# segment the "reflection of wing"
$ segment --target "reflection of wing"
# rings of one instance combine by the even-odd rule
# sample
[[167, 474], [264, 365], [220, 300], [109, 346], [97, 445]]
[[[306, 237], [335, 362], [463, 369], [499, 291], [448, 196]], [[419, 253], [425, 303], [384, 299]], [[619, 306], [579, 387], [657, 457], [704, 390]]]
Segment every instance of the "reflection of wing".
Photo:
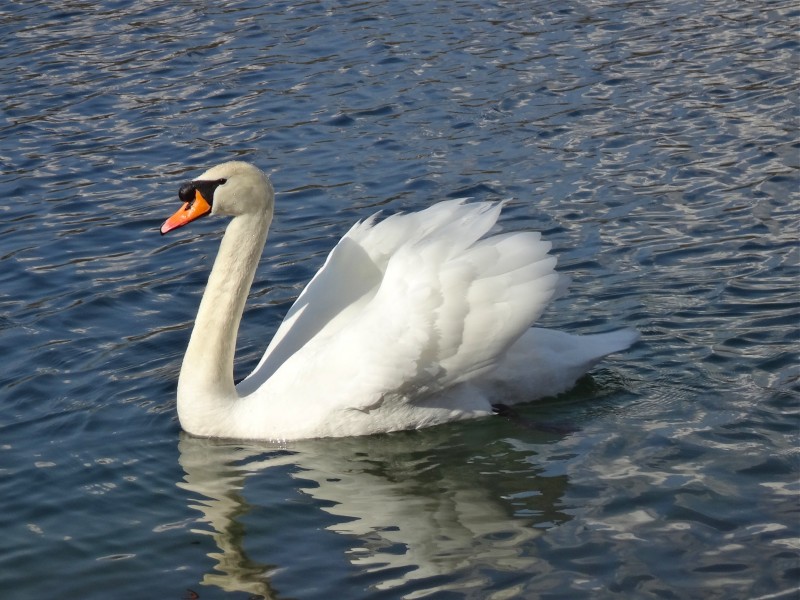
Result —
[[[344, 408], [371, 411], [387, 399], [396, 402], [410, 402], [475, 377], [494, 367], [501, 356], [541, 313], [557, 288], [558, 276], [554, 272], [555, 258], [546, 256], [551, 244], [540, 241], [538, 233], [517, 232], [480, 239], [494, 226], [502, 207], [498, 204], [447, 201], [419, 213], [392, 216], [377, 224], [371, 220], [354, 226], [332, 252], [325, 265], [299, 297], [252, 376], [240, 383], [239, 391], [262, 399], [292, 396], [292, 403], [305, 405], [322, 415]], [[489, 411], [488, 402], [463, 406], [463, 397], [448, 408]], [[412, 422], [398, 423], [399, 429], [416, 425]], [[375, 422], [376, 430], [386, 430], [385, 424]], [[395, 414], [392, 418], [403, 419], [410, 416]]]
[[[480, 567], [517, 573], [529, 572], [535, 564], [540, 571], [544, 566], [524, 548], [544, 530], [532, 526], [537, 521], [552, 524], [567, 517], [555, 510], [566, 485], [565, 476], [539, 478], [524, 460], [533, 450], [517, 450], [512, 446], [491, 458], [464, 461], [462, 452], [445, 452], [453, 461], [443, 460], [442, 445], [450, 449], [462, 439], [452, 432], [425, 431], [407, 435], [308, 441], [295, 444], [296, 453], [272, 451], [261, 444], [198, 439], [185, 436], [180, 440], [180, 461], [186, 472], [184, 488], [192, 491], [193, 507], [201, 511], [221, 552], [213, 555], [219, 564], [203, 579], [206, 584], [275, 597], [266, 574], [270, 567], [260, 565], [244, 552], [243, 545], [260, 549], [278, 569], [305, 569], [309, 545], [318, 541], [325, 547], [340, 547], [325, 541], [322, 526], [349, 539], [345, 556], [354, 566], [366, 573], [377, 589], [395, 588], [410, 581], [434, 576], [431, 585], [443, 589]], [[302, 522], [274, 527], [286, 517], [276, 516], [271, 504], [284, 503], [298, 488], [321, 510], [318, 516], [302, 512]], [[509, 497], [538, 498], [537, 508], [516, 507], [528, 516], [514, 517]], [[259, 524], [248, 534], [240, 517], [251, 508], [245, 498], [262, 506], [246, 522]], [[470, 430], [468, 447], [484, 446], [479, 433]], [[279, 476], [288, 464], [295, 480]], [[497, 431], [491, 427], [487, 435], [496, 436]], [[341, 556], [328, 557], [334, 565]]]

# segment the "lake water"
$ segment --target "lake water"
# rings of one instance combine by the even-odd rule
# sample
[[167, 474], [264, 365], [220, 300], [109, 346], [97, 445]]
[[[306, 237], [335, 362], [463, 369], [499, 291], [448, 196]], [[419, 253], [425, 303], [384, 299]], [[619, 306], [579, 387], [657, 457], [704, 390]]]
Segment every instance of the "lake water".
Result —
[[[576, 599], [612, 598], [737, 599], [796, 598], [800, 573], [798, 221], [799, 217], [798, 66], [800, 10], [791, 0], [757, 2], [478, 1], [316, 2], [79, 2], [6, 2], [0, 9], [0, 191], [0, 403], [0, 596], [16, 599], [359, 599], [363, 598]], [[573, 433], [541, 433], [500, 417], [384, 436], [273, 445], [196, 439], [182, 434], [174, 412], [179, 364], [224, 222], [210, 218], [162, 239], [156, 227], [177, 208], [178, 186], [215, 163], [234, 158], [248, 159], [270, 173], [278, 193], [276, 219], [246, 310], [239, 342], [237, 378], [252, 369], [288, 307], [349, 224], [376, 211], [416, 210], [447, 197], [511, 200], [502, 220], [507, 229], [541, 229], [575, 284], [543, 317], [542, 325], [581, 333], [636, 326], [644, 336], [631, 350], [608, 359], [567, 395], [521, 407], [526, 417], [572, 423]]]

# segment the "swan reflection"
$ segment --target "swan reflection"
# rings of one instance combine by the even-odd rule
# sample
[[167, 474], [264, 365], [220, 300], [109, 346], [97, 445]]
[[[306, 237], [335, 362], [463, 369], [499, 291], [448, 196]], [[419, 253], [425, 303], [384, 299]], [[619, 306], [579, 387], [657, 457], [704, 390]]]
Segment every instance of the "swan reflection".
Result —
[[[179, 486], [190, 492], [190, 507], [201, 512], [193, 532], [211, 535], [217, 548], [208, 555], [216, 563], [212, 572], [203, 575], [202, 584], [268, 598], [277, 598], [270, 576], [279, 569], [309, 568], [298, 566], [299, 556], [312, 561], [325, 554], [320, 548], [335, 547], [340, 565], [343, 553], [351, 572], [338, 575], [363, 577], [357, 585], [386, 590], [406, 585], [415, 590], [460, 589], [487, 584], [479, 575], [482, 569], [522, 574], [549, 569], [526, 545], [546, 529], [570, 518], [557, 509], [567, 483], [566, 475], [544, 476], [534, 445], [499, 436], [496, 428], [465, 425], [378, 436], [296, 442], [286, 449], [259, 442], [209, 440], [182, 435], [179, 443], [180, 463], [186, 474]], [[262, 562], [247, 553], [281, 559], [282, 565]], [[339, 534], [336, 545], [324, 538], [327, 531]]]

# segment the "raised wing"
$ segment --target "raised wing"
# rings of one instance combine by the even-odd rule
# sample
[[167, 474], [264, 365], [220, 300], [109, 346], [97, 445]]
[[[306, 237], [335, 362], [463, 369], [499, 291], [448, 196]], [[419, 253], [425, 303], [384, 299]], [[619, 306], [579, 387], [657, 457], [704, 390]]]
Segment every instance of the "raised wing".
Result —
[[494, 367], [509, 347], [534, 323], [554, 294], [560, 279], [554, 271], [556, 259], [547, 255], [551, 244], [541, 241], [538, 233], [524, 232], [507, 233], [484, 238], [497, 221], [502, 205], [448, 201], [417, 213], [393, 216], [375, 225], [373, 218], [352, 228], [332, 252], [325, 265], [299, 297], [257, 369], [238, 389], [275, 397], [291, 390], [292, 395], [329, 406], [369, 411], [388, 401], [411, 402], [468, 380]]
[[379, 212], [364, 221], [356, 223], [342, 238], [330, 253], [324, 264], [307, 285], [288, 312], [254, 371], [237, 386], [240, 395], [247, 395], [261, 386], [286, 360], [324, 330], [327, 338], [341, 327], [350, 326], [351, 315], [357, 315], [374, 296], [383, 278], [389, 259], [401, 245], [425, 235], [446, 223], [455, 208], [462, 204], [463, 200], [452, 200], [439, 203], [423, 211], [407, 214], [396, 214], [376, 224]]

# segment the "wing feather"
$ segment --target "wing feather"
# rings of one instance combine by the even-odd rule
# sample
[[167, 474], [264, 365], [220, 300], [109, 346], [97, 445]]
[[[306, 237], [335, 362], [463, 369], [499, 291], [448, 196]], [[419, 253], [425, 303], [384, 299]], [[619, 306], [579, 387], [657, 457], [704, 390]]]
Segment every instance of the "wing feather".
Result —
[[446, 201], [418, 213], [392, 216], [380, 222], [370, 219], [354, 226], [331, 252], [325, 264], [297, 300], [254, 373], [240, 385], [240, 392], [253, 391], [263, 385], [274, 392], [285, 389], [320, 398], [320, 402], [364, 411], [373, 409], [388, 399], [411, 403], [474, 377], [496, 366], [510, 346], [536, 321], [556, 291], [559, 279], [554, 270], [556, 259], [548, 255], [551, 245], [532, 232], [513, 232], [485, 237], [496, 224], [503, 204]]

